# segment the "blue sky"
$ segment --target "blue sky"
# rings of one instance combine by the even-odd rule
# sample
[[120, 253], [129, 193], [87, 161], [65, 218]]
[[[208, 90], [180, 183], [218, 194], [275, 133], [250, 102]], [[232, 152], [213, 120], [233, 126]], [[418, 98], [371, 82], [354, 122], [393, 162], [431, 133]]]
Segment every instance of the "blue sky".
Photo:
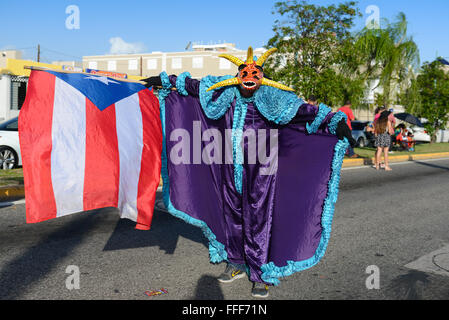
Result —
[[[235, 43], [238, 48], [245, 49], [249, 46], [262, 47], [273, 34], [272, 27], [276, 18], [272, 13], [275, 1], [267, 0], [252, 1], [178, 0], [163, 1], [159, 0], [128, 0], [124, 1], [82, 0], [31, 0], [11, 1], [0, 0], [0, 49], [24, 49], [25, 58], [35, 58], [37, 43], [42, 46], [42, 61], [63, 60], [80, 60], [83, 55], [99, 55], [114, 52], [119, 52], [122, 47], [127, 45], [136, 50], [145, 52], [160, 51], [183, 51], [190, 41], [206, 43], [224, 41]], [[368, 6], [374, 5], [379, 8], [381, 18], [393, 19], [401, 10], [405, 13], [409, 22], [409, 32], [417, 43], [421, 54], [421, 61], [433, 60], [437, 56], [449, 57], [449, 0], [360, 0], [358, 6], [364, 16], [356, 21], [356, 29], [362, 29], [369, 14], [364, 13]], [[80, 11], [80, 30], [70, 30], [66, 28], [66, 8], [70, 5], [76, 5]], [[322, 5], [340, 2], [337, 0], [318, 0], [309, 2]], [[113, 47], [110, 40], [115, 38]]]

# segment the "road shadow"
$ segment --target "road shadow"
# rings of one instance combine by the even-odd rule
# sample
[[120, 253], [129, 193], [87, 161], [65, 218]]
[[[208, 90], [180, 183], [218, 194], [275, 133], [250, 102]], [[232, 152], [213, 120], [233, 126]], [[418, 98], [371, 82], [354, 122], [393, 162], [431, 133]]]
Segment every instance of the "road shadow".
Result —
[[82, 242], [84, 238], [91, 230], [96, 228], [102, 221], [103, 215], [98, 213], [99, 209], [94, 211], [88, 212], [81, 216], [73, 217], [73, 221], [56, 230], [52, 231], [33, 246], [4, 266], [0, 272], [0, 299], [10, 300], [15, 299], [20, 299], [23, 292], [55, 269], [60, 261], [72, 254], [73, 250]]
[[422, 300], [422, 287], [430, 283], [429, 275], [421, 271], [411, 270], [407, 274], [401, 275], [392, 280], [389, 288], [394, 295], [394, 299], [409, 300]]
[[179, 238], [182, 237], [201, 244], [208, 248], [208, 242], [200, 228], [191, 225], [173, 216], [167, 212], [160, 210], [155, 206], [151, 230], [149, 231], [138, 231], [134, 229], [136, 223], [126, 219], [119, 220], [111, 236], [107, 242], [103, 250], [110, 251], [157, 246], [167, 254], [174, 254]]
[[449, 171], [449, 167], [437, 165], [433, 163], [425, 162], [415, 161], [415, 163], [421, 165], [437, 169], [440, 169]]
[[198, 281], [196, 286], [194, 300], [224, 300], [224, 296], [220, 286], [219, 282], [216, 277], [209, 275], [203, 275]]

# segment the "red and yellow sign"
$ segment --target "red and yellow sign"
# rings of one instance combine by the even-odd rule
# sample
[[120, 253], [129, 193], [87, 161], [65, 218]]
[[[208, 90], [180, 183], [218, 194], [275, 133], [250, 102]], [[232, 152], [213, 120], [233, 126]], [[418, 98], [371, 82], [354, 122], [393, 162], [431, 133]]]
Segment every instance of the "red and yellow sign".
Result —
[[116, 78], [127, 79], [128, 77], [128, 75], [126, 74], [114, 72], [97, 70], [91, 69], [86, 69], [86, 73], [90, 73], [92, 74], [99, 75], [103, 76]]

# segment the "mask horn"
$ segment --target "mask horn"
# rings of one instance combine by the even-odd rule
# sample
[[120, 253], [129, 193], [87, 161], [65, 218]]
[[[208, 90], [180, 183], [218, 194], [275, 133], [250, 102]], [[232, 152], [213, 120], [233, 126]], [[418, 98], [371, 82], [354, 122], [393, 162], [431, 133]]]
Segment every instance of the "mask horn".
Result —
[[248, 48], [247, 55], [246, 64], [250, 64], [254, 63], [254, 57], [253, 48], [251, 46]]
[[212, 90], [227, 86], [238, 85], [242, 84], [240, 79], [236, 77], [237, 78], [228, 79], [220, 82], [210, 87], [207, 91], [208, 92]]
[[221, 54], [223, 55], [219, 55], [219, 57], [224, 58], [235, 64], [235, 65], [239, 67], [240, 65], [244, 64], [244, 62], [238, 58], [231, 55], [225, 54]]
[[277, 51], [277, 48], [272, 48], [267, 51], [257, 60], [256, 64], [261, 67], [263, 67], [263, 65], [269, 56], [270, 56], [275, 52]]
[[294, 89], [288, 87], [284, 85], [274, 81], [264, 78], [262, 80], [262, 85], [269, 86], [283, 90], [288, 91], [294, 92]]

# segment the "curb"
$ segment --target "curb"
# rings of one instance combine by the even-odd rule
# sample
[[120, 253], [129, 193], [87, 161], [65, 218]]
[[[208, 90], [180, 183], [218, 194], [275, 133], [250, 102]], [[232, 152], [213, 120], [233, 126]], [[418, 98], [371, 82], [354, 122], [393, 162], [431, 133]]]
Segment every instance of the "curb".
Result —
[[0, 187], [0, 202], [4, 202], [17, 200], [25, 198], [24, 186], [23, 185], [19, 185], [17, 186], [8, 186]]
[[[25, 194], [24, 185], [15, 185], [13, 186], [6, 186], [0, 187], [0, 202], [7, 202], [14, 201], [25, 198]], [[162, 179], [161, 177], [160, 182], [158, 187], [158, 191], [162, 191]]]
[[[394, 163], [414, 161], [423, 160], [434, 159], [449, 158], [449, 152], [445, 152], [443, 153], [439, 153], [417, 154], [411, 154], [396, 156], [389, 156], [389, 162]], [[373, 158], [349, 159], [345, 159], [342, 167], [344, 168], [373, 165], [375, 162], [374, 156]]]

